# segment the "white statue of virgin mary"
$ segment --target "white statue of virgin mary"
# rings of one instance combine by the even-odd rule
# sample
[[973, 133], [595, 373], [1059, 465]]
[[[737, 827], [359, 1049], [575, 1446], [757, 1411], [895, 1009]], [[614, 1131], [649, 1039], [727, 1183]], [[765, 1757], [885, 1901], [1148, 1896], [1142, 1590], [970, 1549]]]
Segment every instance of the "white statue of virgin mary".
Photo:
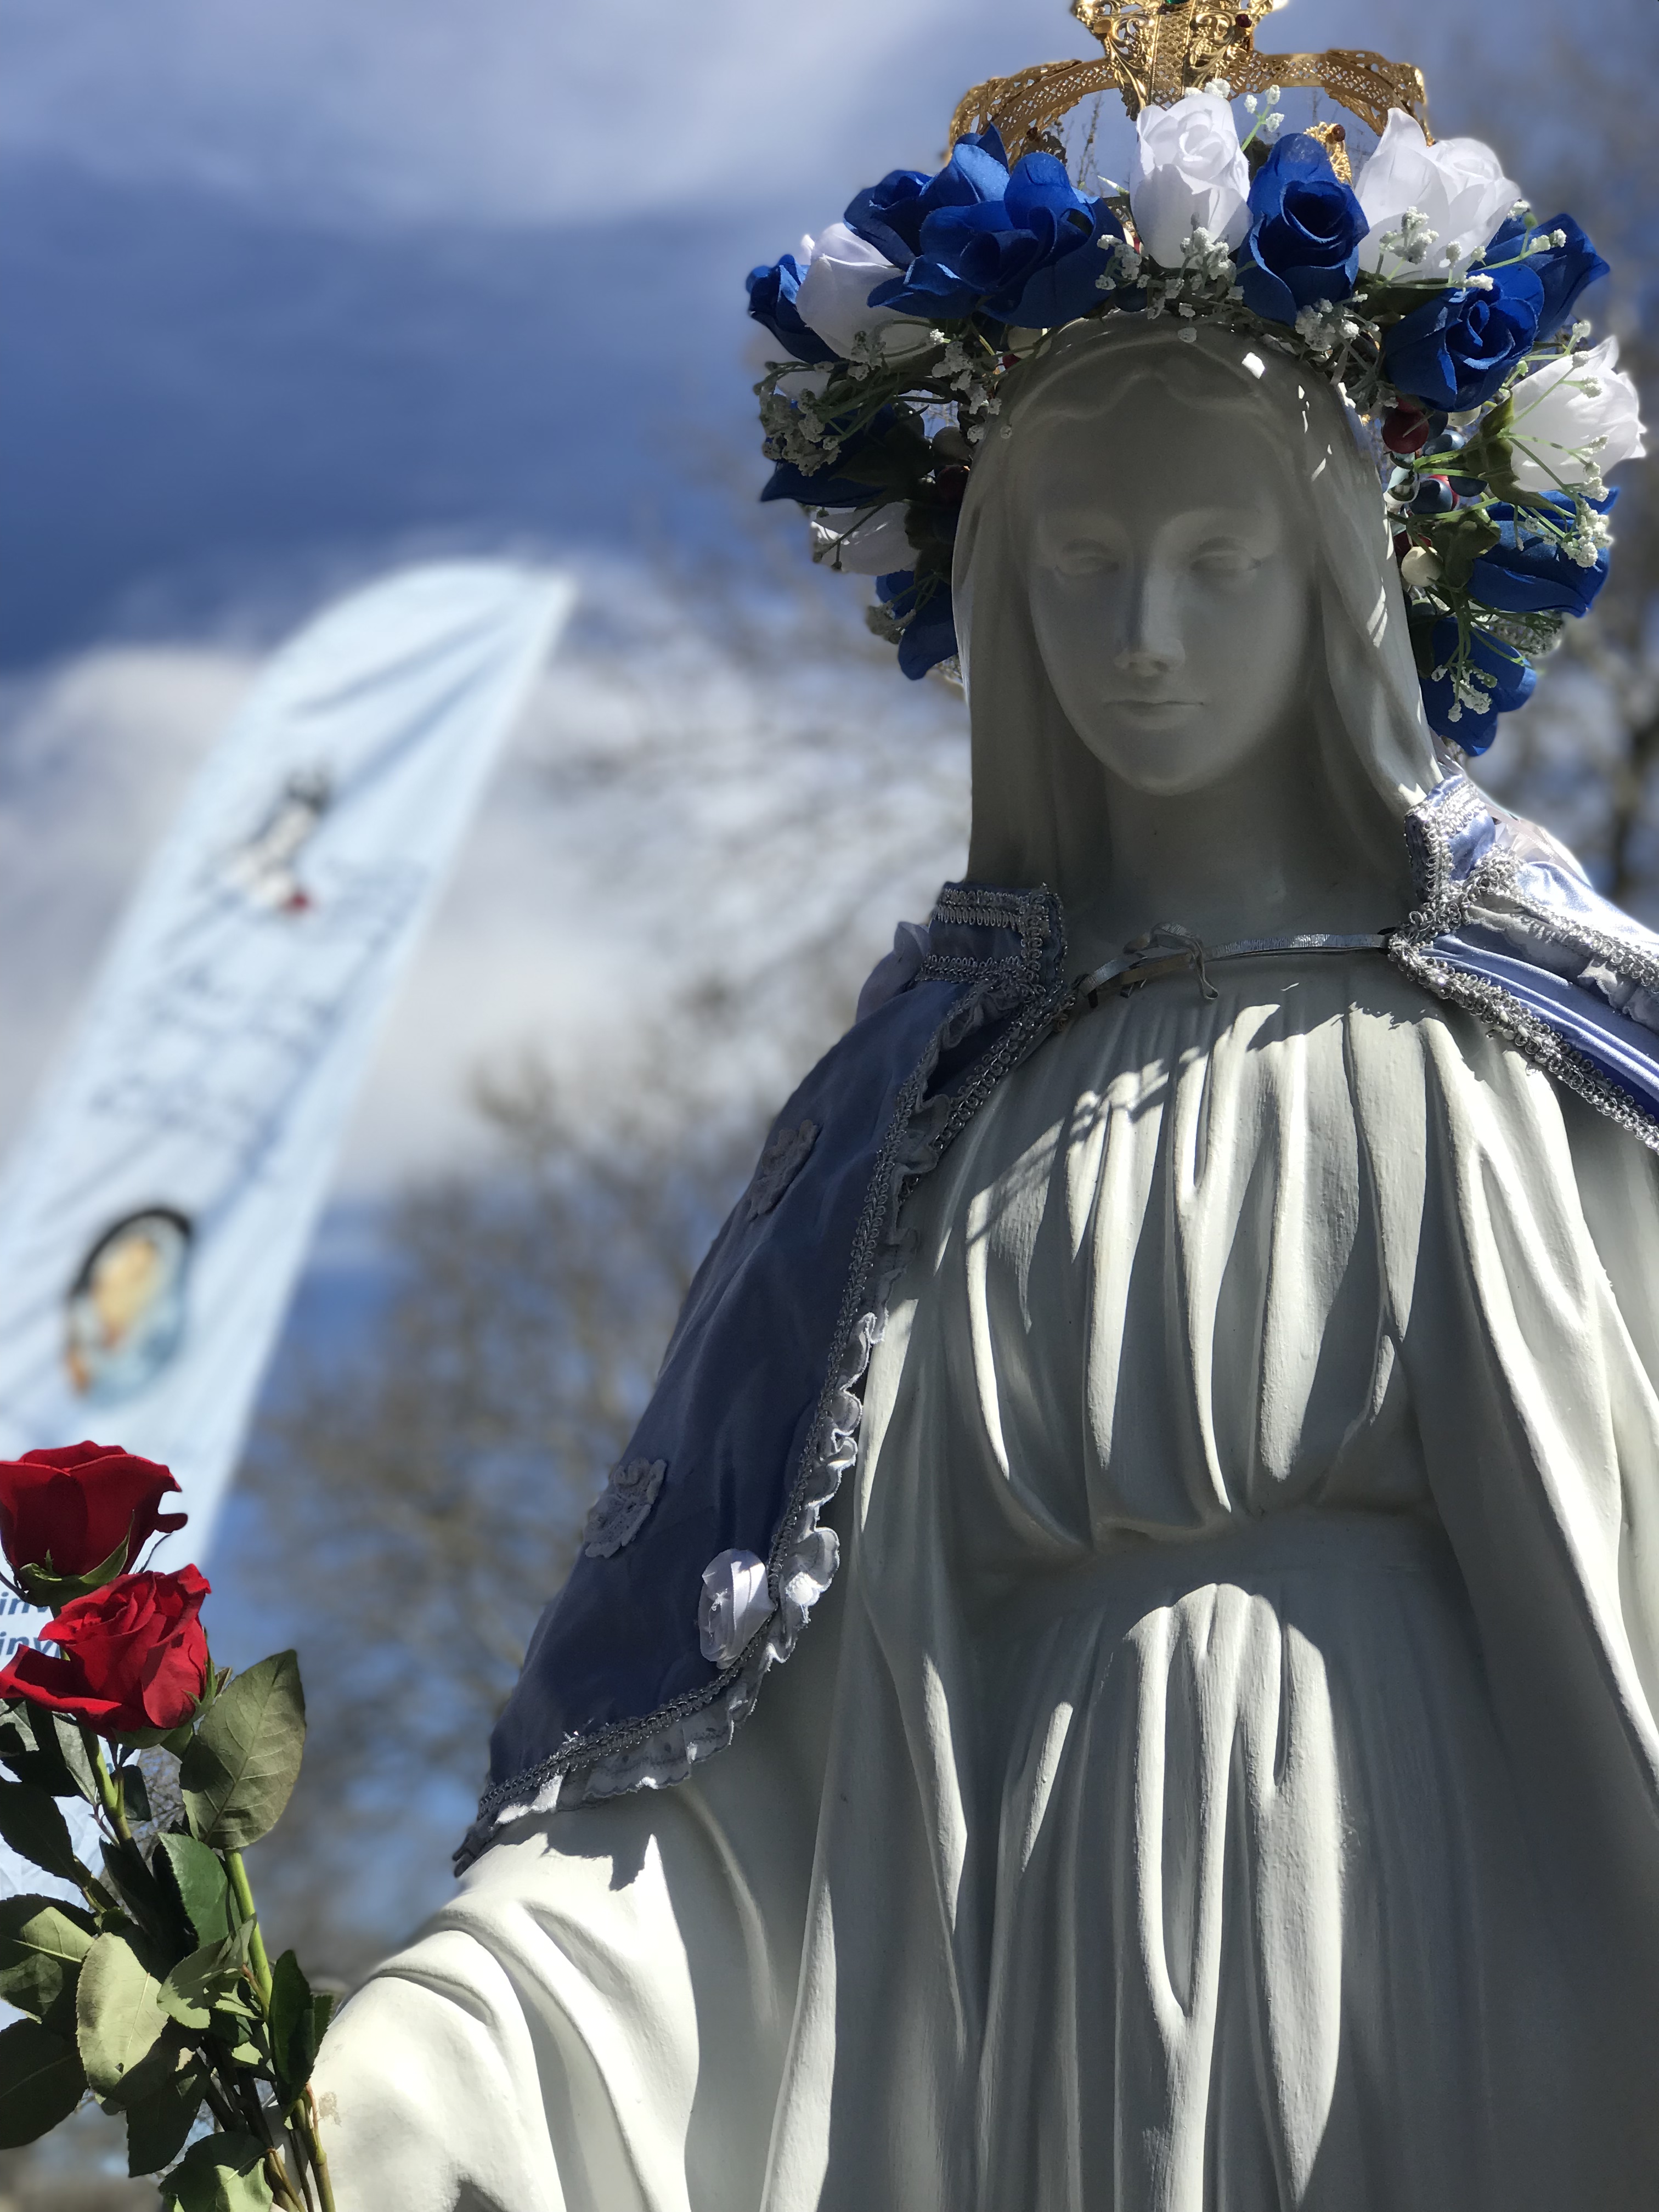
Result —
[[[968, 492], [955, 568], [973, 731], [974, 822], [967, 881], [940, 915], [1006, 915], [988, 887], [1048, 887], [1065, 921], [1064, 994], [952, 1091], [948, 1070], [1004, 1002], [981, 990], [929, 1063], [945, 1109], [898, 1172], [858, 1433], [770, 1563], [769, 1607], [735, 1660], [715, 1619], [708, 1692], [678, 1692], [603, 1757], [551, 1752], [538, 1796], [507, 1801], [453, 1902], [353, 1999], [329, 2038], [318, 2081], [343, 2212], [1638, 2212], [1659, 2190], [1659, 1173], [1641, 1115], [1524, 1012], [1586, 983], [1524, 919], [1529, 880], [1635, 951], [1622, 977], [1601, 961], [1603, 1028], [1643, 1016], [1650, 943], [1600, 905], [1551, 841], [1492, 810], [1428, 736], [1374, 472], [1328, 381], [1243, 335], [1125, 316], [1073, 325], [1012, 379]], [[939, 921], [873, 992], [854, 1041], [960, 967]], [[757, 1183], [728, 1241], [797, 1212], [795, 1265], [811, 1267], [808, 1170]], [[618, 1491], [684, 1531], [672, 1439]], [[817, 1157], [830, 1139], [792, 1105], [781, 1125]], [[723, 1243], [681, 1327], [694, 1332], [716, 1294]], [[743, 1614], [746, 1560], [726, 1552], [726, 1608]]]

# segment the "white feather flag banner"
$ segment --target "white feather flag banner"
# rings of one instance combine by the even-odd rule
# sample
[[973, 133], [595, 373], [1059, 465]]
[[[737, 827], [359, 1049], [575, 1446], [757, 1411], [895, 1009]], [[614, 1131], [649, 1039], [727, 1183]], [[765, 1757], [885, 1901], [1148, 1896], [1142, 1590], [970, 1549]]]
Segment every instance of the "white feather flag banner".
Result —
[[[0, 1186], [0, 1458], [90, 1436], [170, 1465], [182, 1486], [191, 1526], [167, 1543], [163, 1565], [203, 1556], [378, 1032], [500, 749], [568, 615], [574, 591], [563, 577], [511, 565], [463, 562], [410, 569], [337, 605], [273, 658], [204, 767], [125, 918], [66, 1058], [40, 1097]], [[0, 1621], [0, 1657], [40, 1625], [34, 1616]]]

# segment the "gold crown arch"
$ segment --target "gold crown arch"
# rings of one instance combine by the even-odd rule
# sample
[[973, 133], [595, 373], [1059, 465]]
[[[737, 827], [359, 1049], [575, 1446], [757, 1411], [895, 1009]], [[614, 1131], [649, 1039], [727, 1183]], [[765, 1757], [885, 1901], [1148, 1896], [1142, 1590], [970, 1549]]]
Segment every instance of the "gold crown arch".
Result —
[[[1257, 26], [1285, 0], [1242, 0], [1237, 5], [1215, 5], [1215, 0], [1073, 0], [1072, 12], [1103, 46], [1103, 59], [1048, 63], [975, 87], [960, 102], [952, 120], [949, 142], [994, 124], [1012, 159], [1043, 138], [1079, 102], [1108, 90], [1117, 89], [1132, 119], [1146, 106], [1166, 106], [1215, 79], [1225, 79], [1233, 95], [1263, 93], [1273, 85], [1323, 90], [1380, 137], [1391, 106], [1413, 113], [1428, 135], [1425, 84], [1421, 70], [1365, 50], [1333, 50], [1322, 53], [1258, 53], [1254, 44]], [[1320, 126], [1340, 174], [1348, 169], [1340, 126]]]

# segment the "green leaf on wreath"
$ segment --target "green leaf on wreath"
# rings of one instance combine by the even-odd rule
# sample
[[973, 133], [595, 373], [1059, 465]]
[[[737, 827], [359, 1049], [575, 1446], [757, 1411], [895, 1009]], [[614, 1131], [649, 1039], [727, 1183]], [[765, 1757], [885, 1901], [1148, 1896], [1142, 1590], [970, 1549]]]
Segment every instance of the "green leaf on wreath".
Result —
[[263, 2148], [255, 2139], [244, 2134], [214, 2134], [200, 2138], [161, 2183], [162, 2197], [170, 2212], [268, 2212], [275, 2199], [264, 2175]]
[[81, 1966], [96, 1935], [95, 1923], [80, 1909], [40, 1895], [21, 1895], [0, 1899], [0, 1996], [73, 2042], [76, 2026], [75, 1990]]
[[0, 2031], [0, 2148], [13, 2148], [32, 2142], [68, 2118], [78, 2104], [88, 2084], [74, 2041], [25, 2019]]
[[170, 1887], [198, 1944], [219, 1942], [232, 1932], [230, 1893], [225, 1869], [216, 1853], [191, 1836], [169, 1833], [159, 1837], [152, 1867], [164, 1884]]
[[190, 1826], [197, 1838], [220, 1850], [240, 1850], [264, 1835], [276, 1821], [289, 1800], [300, 1769], [305, 1735], [304, 1702], [296, 1656], [292, 1650], [265, 1659], [229, 1681], [207, 1711], [181, 1763], [180, 1783]]
[[126, 2111], [128, 2172], [134, 2178], [156, 2172], [179, 2155], [204, 2100], [204, 2084], [200, 2068], [193, 2064], [172, 2077], [156, 2092], [132, 2103]]
[[27, 1783], [0, 1784], [0, 1837], [13, 1849], [50, 1874], [72, 1882], [77, 1882], [81, 1870], [63, 1814], [48, 1790]]
[[1501, 528], [1482, 512], [1473, 509], [1458, 513], [1449, 521], [1440, 524], [1433, 532], [1433, 546], [1442, 561], [1441, 585], [1449, 592], [1465, 591], [1476, 561], [1501, 540]]
[[155, 2093], [179, 2067], [182, 2043], [161, 1999], [167, 1968], [149, 1941], [131, 1928], [116, 1928], [100, 1935], [92, 1945], [81, 1968], [76, 1999], [78, 2045], [87, 2076], [95, 2092], [106, 2101], [123, 2106]]

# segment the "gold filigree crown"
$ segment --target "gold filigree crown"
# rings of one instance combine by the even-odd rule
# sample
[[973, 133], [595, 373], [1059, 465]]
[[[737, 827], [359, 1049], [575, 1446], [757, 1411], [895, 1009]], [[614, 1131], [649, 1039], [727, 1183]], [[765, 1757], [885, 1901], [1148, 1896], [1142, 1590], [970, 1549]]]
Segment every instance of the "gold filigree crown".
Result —
[[[1421, 70], [1368, 51], [1337, 49], [1321, 53], [1262, 53], [1254, 45], [1257, 27], [1285, 0], [1237, 0], [1237, 4], [1218, 4], [1218, 0], [1073, 0], [1072, 12], [1103, 47], [1103, 58], [1046, 63], [975, 86], [960, 101], [951, 122], [950, 143], [990, 125], [997, 128], [1012, 159], [1046, 139], [1064, 116], [1082, 102], [1109, 90], [1119, 91], [1132, 119], [1146, 106], [1166, 106], [1215, 80], [1225, 80], [1233, 95], [1263, 93], [1273, 86], [1321, 89], [1380, 136], [1391, 106], [1408, 111], [1428, 133], [1425, 83]], [[1344, 181], [1350, 173], [1341, 125], [1315, 127]]]

